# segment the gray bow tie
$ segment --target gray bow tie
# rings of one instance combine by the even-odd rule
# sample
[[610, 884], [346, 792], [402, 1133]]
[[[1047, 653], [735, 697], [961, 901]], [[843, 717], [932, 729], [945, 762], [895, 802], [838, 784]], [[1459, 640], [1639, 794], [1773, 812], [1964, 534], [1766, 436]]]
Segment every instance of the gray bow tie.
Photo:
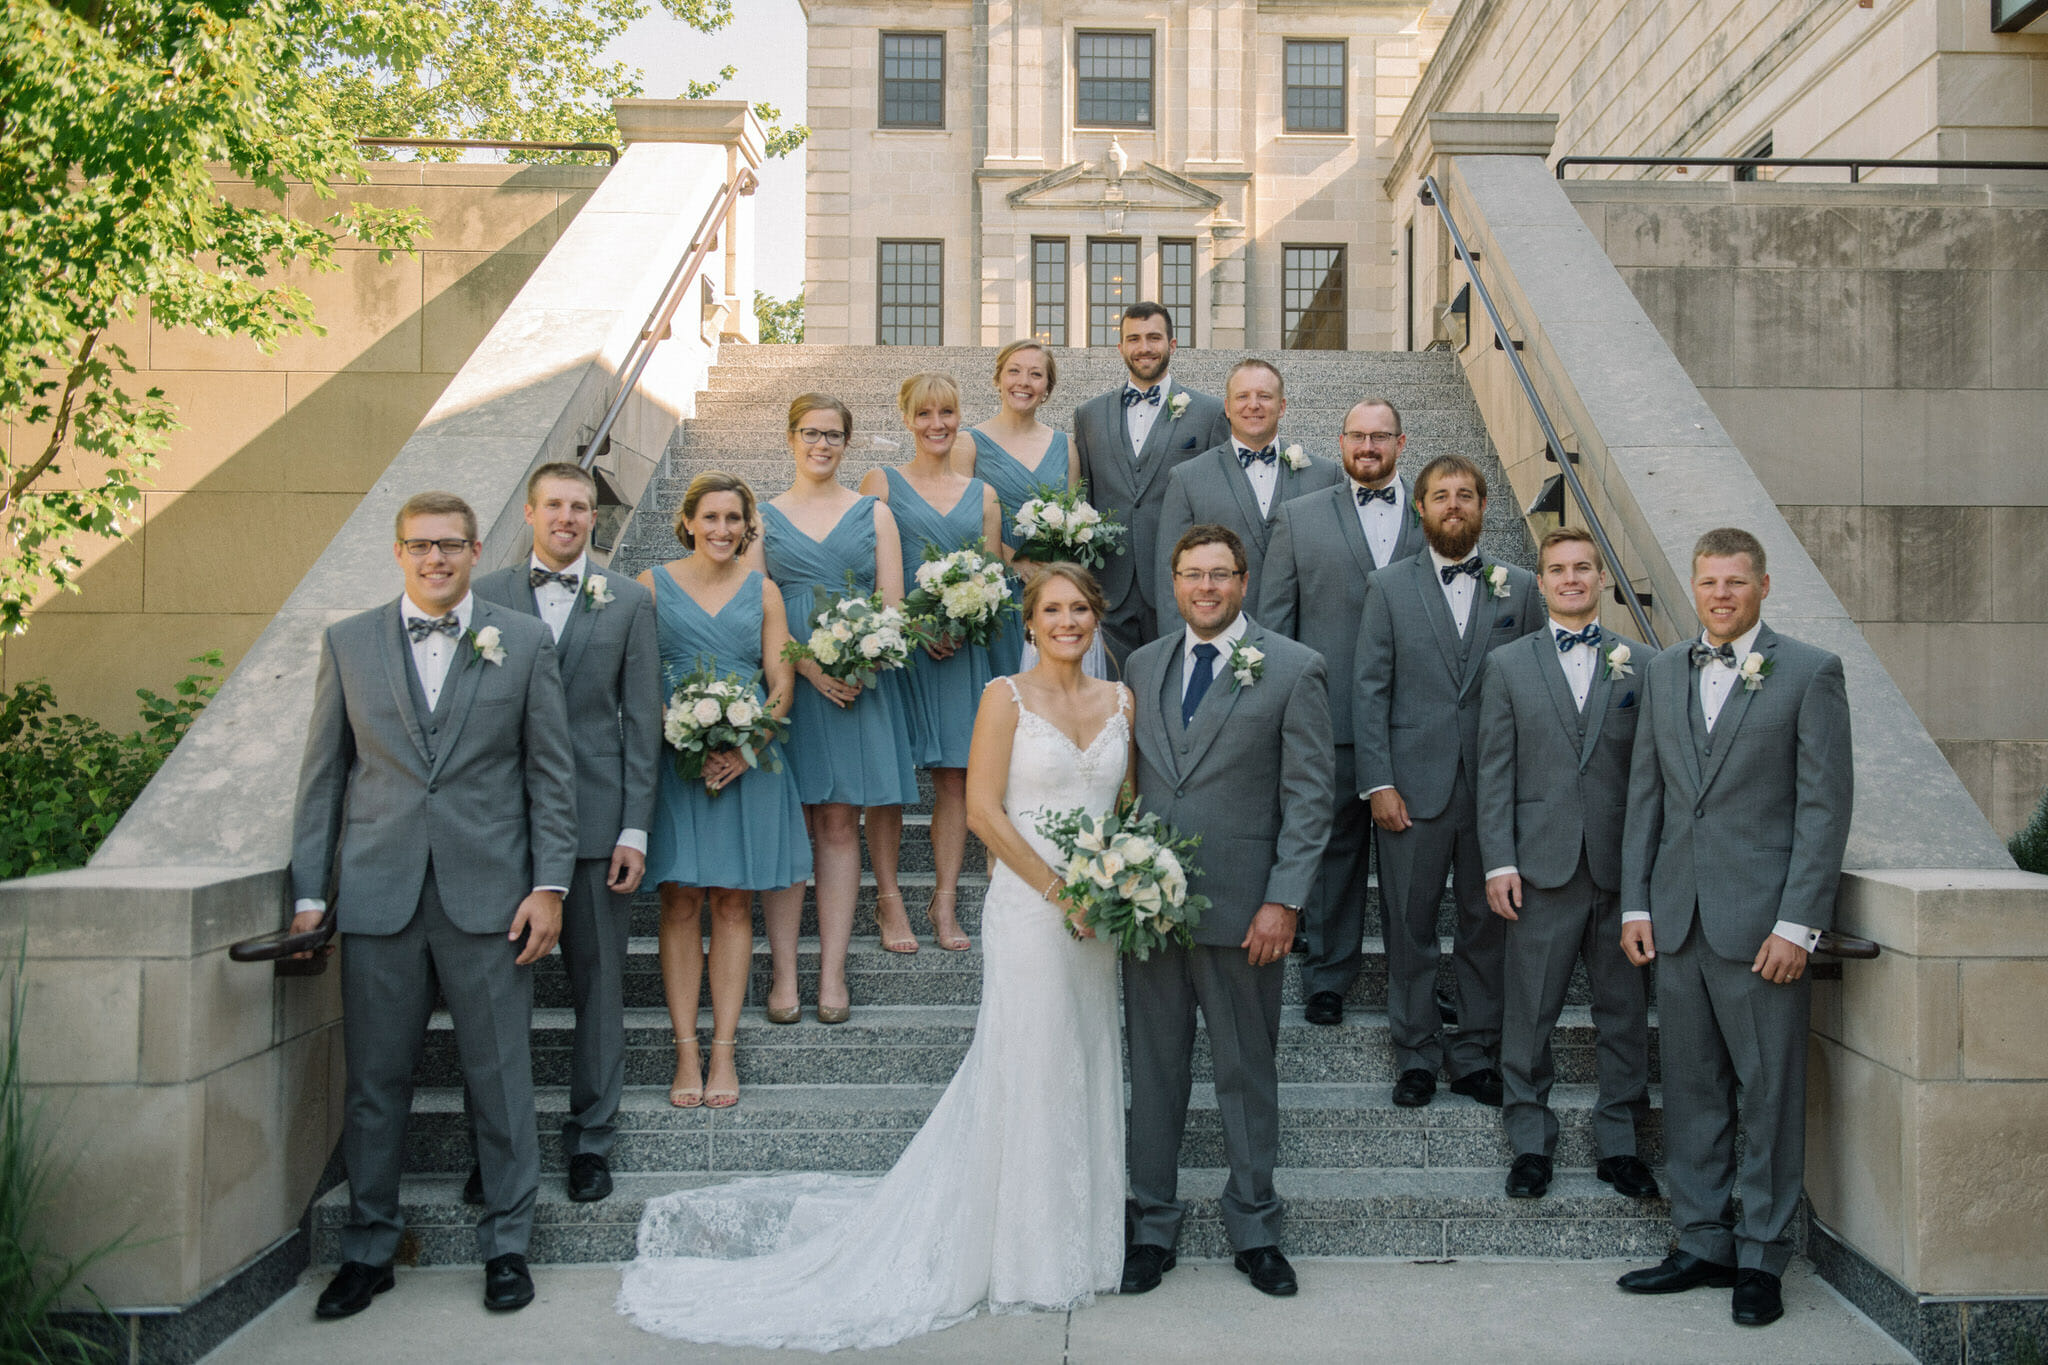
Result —
[[1702, 642], [1695, 641], [1690, 648], [1689, 655], [1691, 666], [1696, 669], [1705, 667], [1716, 659], [1732, 668], [1737, 667], [1737, 659], [1731, 643], [1717, 646], [1709, 646]]
[[460, 638], [462, 630], [458, 616], [454, 613], [434, 618], [408, 617], [405, 624], [412, 643], [422, 642], [436, 632], [442, 633], [452, 639]]

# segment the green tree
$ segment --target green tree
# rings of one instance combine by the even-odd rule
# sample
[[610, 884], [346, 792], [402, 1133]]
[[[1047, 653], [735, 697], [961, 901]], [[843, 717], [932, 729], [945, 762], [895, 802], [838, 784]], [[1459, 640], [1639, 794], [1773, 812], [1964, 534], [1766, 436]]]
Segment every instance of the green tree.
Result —
[[802, 343], [804, 334], [803, 296], [801, 292], [786, 301], [779, 301], [764, 292], [756, 290], [754, 298], [754, 309], [758, 325], [759, 341], [764, 344], [784, 343], [791, 344]]
[[2028, 824], [2015, 834], [2009, 842], [2009, 850], [2021, 870], [2048, 875], [2048, 790], [2044, 790], [2042, 797]]

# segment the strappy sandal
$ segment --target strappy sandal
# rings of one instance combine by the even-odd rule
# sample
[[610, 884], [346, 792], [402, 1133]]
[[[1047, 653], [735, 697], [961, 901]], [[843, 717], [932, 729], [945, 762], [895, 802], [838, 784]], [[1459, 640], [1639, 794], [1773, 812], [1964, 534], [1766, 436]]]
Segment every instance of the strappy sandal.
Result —
[[[740, 1098], [737, 1086], [731, 1089], [707, 1090], [703, 1092], [702, 1101], [703, 1107], [714, 1109], [725, 1109], [735, 1106]], [[736, 1039], [720, 1039], [714, 1038], [711, 1045], [714, 1049], [720, 1046], [731, 1048], [736, 1047]]]
[[904, 912], [904, 936], [893, 939], [880, 929], [880, 906], [883, 901], [893, 899], [901, 905], [903, 899], [900, 892], [884, 893], [877, 891], [877, 913], [879, 945], [885, 951], [902, 955], [912, 955], [919, 951], [919, 943], [914, 933], [909, 928], [906, 908]]
[[927, 916], [933, 925], [935, 943], [943, 950], [955, 952], [965, 951], [971, 948], [971, 941], [957, 924], [957, 914], [949, 915], [953, 922], [950, 934], [939, 924], [937, 916], [934, 912], [941, 900], [957, 903], [957, 892], [935, 892], [927, 907]]
[[[695, 1087], [672, 1084], [668, 1098], [672, 1107], [684, 1109], [700, 1107], [704, 1102], [704, 1093], [702, 1081], [702, 1061], [699, 1052], [697, 1039], [694, 1035], [686, 1042], [695, 1064], [685, 1069], [679, 1054], [677, 1072], [680, 1077], [686, 1070], [699, 1078]], [[678, 1039], [678, 1049], [685, 1045]]]

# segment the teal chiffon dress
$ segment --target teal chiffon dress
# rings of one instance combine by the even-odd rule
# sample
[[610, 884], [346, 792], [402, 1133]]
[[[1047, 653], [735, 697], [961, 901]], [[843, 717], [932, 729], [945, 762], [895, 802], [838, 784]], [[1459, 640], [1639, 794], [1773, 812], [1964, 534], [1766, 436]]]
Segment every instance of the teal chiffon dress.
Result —
[[[949, 658], [937, 661], [921, 650], [903, 674], [913, 762], [920, 768], [966, 768], [981, 692], [994, 677], [989, 646], [963, 643]], [[886, 468], [890, 499], [902, 544], [906, 590], [913, 588], [916, 568], [924, 562], [927, 544], [944, 554], [972, 545], [983, 537], [984, 483], [973, 478], [955, 506], [942, 515], [927, 502], [895, 468]]]
[[[1064, 432], [1056, 432], [1037, 468], [1033, 470], [981, 431], [971, 430], [976, 452], [975, 474], [994, 488], [1002, 507], [1002, 537], [1013, 551], [1022, 541], [1013, 524], [1017, 511], [1043, 485], [1064, 489], [1068, 482], [1068, 439]], [[1020, 615], [1008, 618], [990, 645], [991, 667], [997, 676], [1019, 672], [1023, 645], [1021, 613], [1022, 580], [1013, 582], [1013, 595], [1020, 607]]]

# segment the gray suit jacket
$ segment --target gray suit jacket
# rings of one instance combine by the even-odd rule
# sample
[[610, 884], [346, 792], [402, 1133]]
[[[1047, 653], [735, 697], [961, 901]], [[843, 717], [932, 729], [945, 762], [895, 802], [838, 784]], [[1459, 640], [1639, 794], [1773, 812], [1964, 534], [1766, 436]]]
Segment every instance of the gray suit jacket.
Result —
[[[649, 830], [653, 816], [661, 747], [661, 674], [652, 594], [628, 577], [603, 573], [614, 600], [599, 609], [580, 593], [555, 648], [568, 717], [569, 739], [574, 757], [578, 858], [609, 858], [622, 828]], [[472, 585], [475, 595], [539, 619], [525, 558], [515, 565], [483, 576]]]
[[[1304, 643], [1324, 656], [1331, 677], [1337, 680], [1330, 697], [1333, 738], [1338, 745], [1353, 744], [1352, 698], [1357, 639], [1369, 575], [1379, 568], [1361, 528], [1350, 481], [1341, 477], [1335, 487], [1298, 497], [1278, 507], [1266, 549], [1255, 616], [1269, 628]], [[1421, 553], [1427, 545], [1412, 509], [1405, 509], [1390, 564]]]
[[[1132, 452], [1121, 397], [1123, 384], [1080, 405], [1074, 416], [1073, 444], [1089, 501], [1105, 509], [1116, 509], [1128, 529], [1121, 553], [1109, 556], [1098, 576], [1114, 616], [1139, 618], [1142, 637], [1149, 640], [1157, 634], [1153, 619], [1160, 593], [1152, 578], [1157, 556], [1158, 528], [1168, 472], [1230, 435], [1219, 399], [1173, 382], [1162, 396], [1163, 409], [1148, 434], [1140, 459]], [[1178, 419], [1169, 410], [1175, 394], [1186, 393], [1190, 401]]]
[[1622, 912], [1648, 911], [1659, 951], [1682, 947], [1697, 913], [1709, 948], [1725, 959], [1748, 962], [1780, 919], [1821, 931], [1831, 927], [1853, 805], [1851, 725], [1842, 664], [1834, 654], [1776, 633], [1765, 624], [1753, 646], [1773, 667], [1757, 691], [1735, 684], [1710, 735], [1705, 732], [1698, 701], [1698, 676], [1689, 663], [1690, 639], [1659, 653], [1644, 671], [1643, 715], [1638, 723], [1623, 849]]
[[[1310, 467], [1299, 471], [1289, 468], [1283, 456], [1277, 462], [1277, 478], [1269, 515], [1262, 516], [1247, 476], [1237, 460], [1233, 440], [1227, 436], [1223, 442], [1175, 469], [1168, 479], [1159, 528], [1155, 580], [1161, 590], [1157, 613], [1161, 635], [1184, 628], [1172, 591], [1172, 550], [1179, 537], [1196, 524], [1218, 524], [1233, 530], [1243, 542], [1247, 559], [1246, 602], [1258, 602], [1264, 564], [1275, 519], [1286, 502], [1346, 480], [1340, 464], [1312, 455]], [[1283, 435], [1275, 442], [1284, 449], [1288, 439]]]
[[1137, 702], [1137, 791], [1145, 806], [1182, 832], [1203, 836], [1193, 860], [1204, 872], [1191, 886], [1213, 902], [1194, 936], [1198, 943], [1231, 949], [1240, 945], [1259, 906], [1268, 902], [1300, 906], [1309, 898], [1329, 836], [1335, 789], [1325, 664], [1313, 651], [1248, 621], [1244, 642], [1265, 652], [1263, 673], [1251, 686], [1234, 686], [1224, 658], [1190, 725], [1181, 726], [1183, 633], [1157, 640], [1132, 653], [1127, 676]]
[[573, 760], [553, 647], [542, 622], [479, 598], [473, 604], [471, 630], [498, 627], [506, 658], [492, 665], [461, 644], [434, 714], [422, 716], [410, 651], [397, 600], [330, 625], [324, 635], [297, 801], [291, 877], [294, 899], [328, 898], [330, 880], [340, 932], [379, 935], [399, 932], [415, 914], [430, 859], [448, 918], [469, 934], [505, 933], [521, 900], [536, 886], [569, 887], [575, 860]]
[[1545, 618], [1533, 573], [1508, 565], [1507, 596], [1497, 598], [1485, 581], [1478, 583], [1468, 624], [1469, 645], [1463, 648], [1432, 557], [1420, 554], [1375, 572], [1369, 579], [1354, 664], [1353, 737], [1360, 794], [1389, 784], [1399, 791], [1412, 818], [1433, 819], [1446, 809], [1461, 764], [1470, 781], [1477, 782], [1478, 702], [1488, 653], [1543, 626]]
[[[1610, 894], [1620, 887], [1622, 834], [1644, 669], [1652, 654], [1644, 644], [1616, 633], [1605, 633], [1583, 714], [1575, 704], [1551, 631], [1543, 630], [1503, 646], [1488, 656], [1482, 690], [1477, 781], [1478, 835], [1485, 869], [1514, 865], [1525, 882], [1539, 888], [1561, 887], [1575, 875], [1582, 847], [1594, 885]], [[1618, 645], [1628, 646], [1633, 675], [1611, 680], [1606, 654]]]

